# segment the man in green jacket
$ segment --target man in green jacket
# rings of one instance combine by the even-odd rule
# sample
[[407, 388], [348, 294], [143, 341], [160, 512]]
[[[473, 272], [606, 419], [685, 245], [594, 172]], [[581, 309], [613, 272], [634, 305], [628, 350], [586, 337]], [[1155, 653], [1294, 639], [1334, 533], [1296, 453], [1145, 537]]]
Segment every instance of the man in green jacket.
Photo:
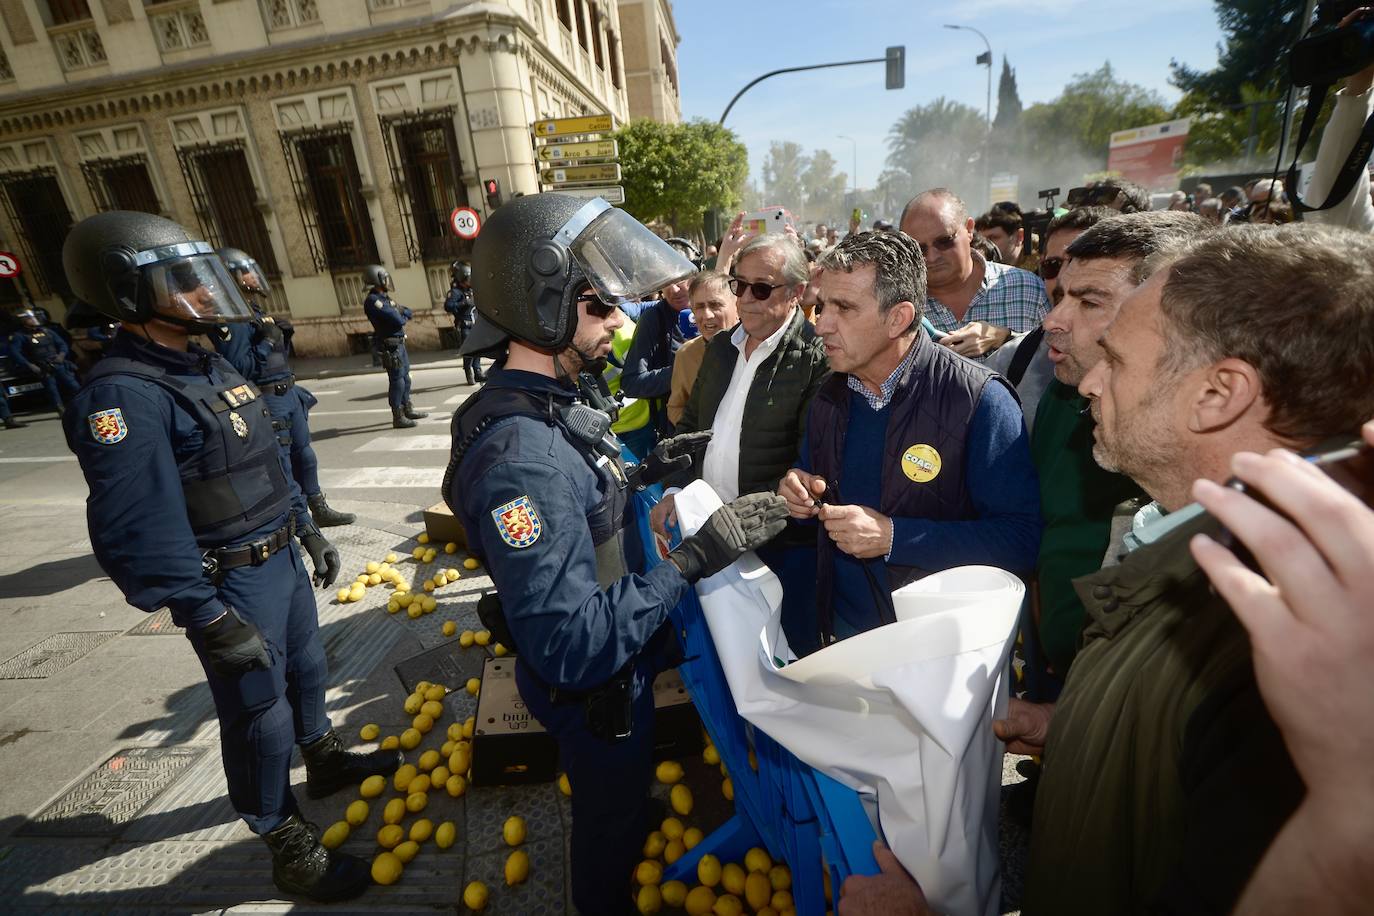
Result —
[[[1057, 706], [1012, 700], [1008, 718], [993, 724], [1011, 752], [1043, 754], [1045, 767], [1034, 810], [1030, 860], [1021, 912], [1037, 914], [1228, 914], [1271, 840], [1302, 797], [1304, 787], [1256, 685], [1249, 638], [1224, 601], [1212, 592], [1188, 551], [1196, 533], [1219, 535], [1219, 527], [1189, 501], [1194, 480], [1227, 481], [1235, 454], [1285, 448], [1304, 451], [1333, 438], [1351, 439], [1374, 408], [1374, 237], [1298, 224], [1279, 228], [1239, 226], [1205, 237], [1127, 296], [1102, 341], [1105, 357], [1086, 376], [1079, 389], [1090, 399], [1096, 428], [1094, 454], [1100, 464], [1131, 476], [1155, 501], [1152, 521], [1130, 532], [1125, 561], [1077, 581], [1090, 620]], [[846, 885], [841, 914], [872, 912], [879, 894], [918, 893], [908, 878], [889, 872]], [[1302, 309], [1292, 308], [1294, 291], [1301, 291]]]

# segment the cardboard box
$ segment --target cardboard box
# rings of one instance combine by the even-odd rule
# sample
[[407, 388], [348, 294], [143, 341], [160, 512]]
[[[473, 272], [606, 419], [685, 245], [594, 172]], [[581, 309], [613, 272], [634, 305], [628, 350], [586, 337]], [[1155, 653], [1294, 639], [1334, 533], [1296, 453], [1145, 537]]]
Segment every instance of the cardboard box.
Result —
[[444, 502], [440, 501], [422, 512], [426, 532], [432, 542], [441, 545], [451, 542], [456, 542], [461, 549], [469, 547], [465, 531], [461, 523]]

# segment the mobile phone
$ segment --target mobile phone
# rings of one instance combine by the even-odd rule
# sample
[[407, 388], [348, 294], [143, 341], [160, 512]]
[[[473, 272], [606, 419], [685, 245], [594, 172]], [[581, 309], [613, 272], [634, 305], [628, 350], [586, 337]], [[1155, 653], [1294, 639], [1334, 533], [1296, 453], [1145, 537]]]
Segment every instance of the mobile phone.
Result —
[[[1360, 438], [1322, 447], [1301, 457], [1317, 466], [1338, 484], [1367, 505], [1374, 507], [1374, 450]], [[1217, 540], [1229, 549], [1248, 567], [1259, 574], [1264, 575], [1254, 556], [1232, 532], [1223, 528]], [[1251, 490], [1244, 482], [1232, 477], [1225, 485], [1249, 496], [1284, 517], [1290, 518], [1261, 493]]]
[[782, 233], [789, 226], [796, 228], [792, 215], [785, 207], [775, 206], [761, 209], [748, 214], [743, 219], [742, 228], [753, 234]]

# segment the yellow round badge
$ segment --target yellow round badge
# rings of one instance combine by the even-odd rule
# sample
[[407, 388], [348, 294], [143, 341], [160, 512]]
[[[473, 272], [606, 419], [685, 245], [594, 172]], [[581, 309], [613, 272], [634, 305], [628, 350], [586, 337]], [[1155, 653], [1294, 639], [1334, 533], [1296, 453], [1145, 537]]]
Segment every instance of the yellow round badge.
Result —
[[907, 477], [914, 482], [921, 483], [928, 482], [938, 476], [941, 469], [941, 458], [937, 450], [930, 445], [922, 444], [910, 446], [904, 453], [902, 459], [902, 470]]

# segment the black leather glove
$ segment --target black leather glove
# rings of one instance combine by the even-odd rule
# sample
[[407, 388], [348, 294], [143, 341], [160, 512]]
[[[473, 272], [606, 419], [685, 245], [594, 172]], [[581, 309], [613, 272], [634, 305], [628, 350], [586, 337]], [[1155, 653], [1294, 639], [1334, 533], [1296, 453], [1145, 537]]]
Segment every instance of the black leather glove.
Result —
[[201, 630], [200, 635], [207, 661], [214, 672], [222, 677], [236, 677], [250, 671], [269, 668], [271, 661], [266, 645], [255, 625], [245, 620], [233, 608], [226, 608], [226, 613], [221, 617]]
[[302, 535], [300, 539], [302, 545], [311, 558], [314, 570], [313, 579], [316, 586], [329, 587], [335, 582], [341, 570], [341, 559], [337, 549], [317, 531], [311, 531]]
[[678, 568], [689, 582], [694, 582], [718, 572], [731, 564], [746, 552], [765, 544], [784, 529], [788, 516], [786, 504], [782, 497], [772, 493], [755, 493], [740, 497], [716, 510], [695, 534], [685, 539], [668, 557]]
[[690, 467], [697, 456], [703, 453], [712, 436], [711, 429], [697, 432], [685, 433], [662, 440], [636, 469], [633, 475], [632, 483], [637, 489], [659, 482], [672, 474]]

